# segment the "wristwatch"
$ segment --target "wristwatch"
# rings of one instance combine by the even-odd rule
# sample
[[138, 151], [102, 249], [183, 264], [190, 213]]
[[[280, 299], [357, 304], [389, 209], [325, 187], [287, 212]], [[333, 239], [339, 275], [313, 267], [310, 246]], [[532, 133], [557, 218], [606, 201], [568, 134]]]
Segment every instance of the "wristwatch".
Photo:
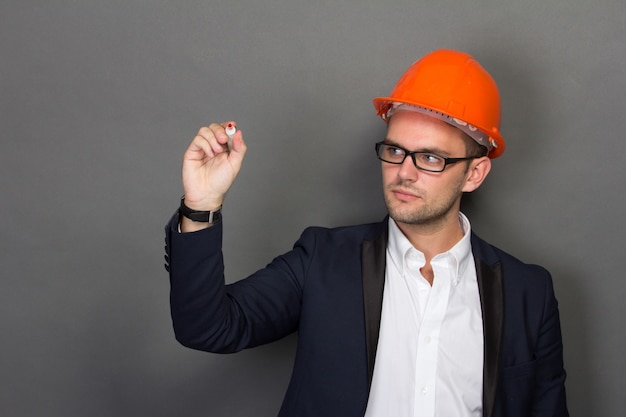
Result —
[[221, 218], [221, 207], [211, 211], [200, 211], [194, 210], [188, 207], [184, 203], [184, 195], [181, 199], [179, 210], [179, 213], [185, 217], [195, 222], [203, 222], [213, 224], [217, 223]]

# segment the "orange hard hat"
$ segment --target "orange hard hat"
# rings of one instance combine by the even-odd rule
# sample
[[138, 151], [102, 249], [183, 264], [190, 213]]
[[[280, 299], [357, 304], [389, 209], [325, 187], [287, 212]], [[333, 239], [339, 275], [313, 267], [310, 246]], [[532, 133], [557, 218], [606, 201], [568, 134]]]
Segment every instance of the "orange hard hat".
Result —
[[499, 131], [500, 121], [500, 97], [496, 83], [487, 71], [469, 54], [452, 50], [437, 50], [426, 55], [412, 64], [400, 78], [389, 97], [380, 97], [373, 100], [377, 113], [383, 120], [388, 121], [395, 110], [408, 109], [421, 112], [438, 118], [462, 130], [475, 140], [489, 149], [489, 158], [496, 158], [504, 152], [505, 143]]

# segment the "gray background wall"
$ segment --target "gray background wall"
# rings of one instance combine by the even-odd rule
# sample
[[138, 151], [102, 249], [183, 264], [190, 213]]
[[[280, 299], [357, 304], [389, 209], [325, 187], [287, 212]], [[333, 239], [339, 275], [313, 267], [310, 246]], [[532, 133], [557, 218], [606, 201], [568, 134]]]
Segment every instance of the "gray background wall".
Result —
[[466, 50], [478, 58], [499, 83], [503, 99], [502, 131], [509, 144], [484, 187], [466, 201], [465, 208], [478, 234], [526, 261], [542, 264], [552, 270], [562, 315], [571, 416], [623, 416], [626, 367], [624, 357], [625, 162], [624, 101], [626, 90], [626, 4], [621, 0], [341, 1], [266, 0], [216, 1], [0, 1], [0, 193], [2, 197], [0, 231], [0, 416], [273, 416], [278, 410], [290, 373], [295, 338], [235, 355], [221, 356], [188, 350], [174, 342], [168, 310], [168, 279], [163, 267], [163, 225], [179, 204], [181, 155], [198, 128], [207, 122], [237, 119], [250, 147], [245, 166], [225, 204], [225, 255], [229, 281], [239, 279], [289, 248], [307, 224], [331, 226], [378, 220], [385, 214], [379, 187], [379, 166], [371, 147], [384, 133], [384, 124], [374, 116], [370, 98], [388, 93], [403, 70], [425, 52], [442, 47]]

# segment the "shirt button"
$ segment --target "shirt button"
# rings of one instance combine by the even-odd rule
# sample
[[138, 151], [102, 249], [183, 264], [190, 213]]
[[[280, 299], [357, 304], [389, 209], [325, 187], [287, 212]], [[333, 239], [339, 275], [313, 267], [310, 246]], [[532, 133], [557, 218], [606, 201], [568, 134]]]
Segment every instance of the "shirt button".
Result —
[[424, 386], [422, 389], [422, 393], [425, 395], [429, 392], [429, 388], [428, 386]]
[[431, 342], [431, 338], [430, 336], [426, 336], [424, 339], [424, 342], [428, 344]]

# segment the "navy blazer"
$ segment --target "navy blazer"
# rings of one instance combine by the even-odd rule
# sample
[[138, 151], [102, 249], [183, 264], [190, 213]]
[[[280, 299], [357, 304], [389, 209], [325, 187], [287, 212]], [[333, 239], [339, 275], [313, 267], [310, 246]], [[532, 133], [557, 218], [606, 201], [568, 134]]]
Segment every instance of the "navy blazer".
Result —
[[[246, 279], [225, 286], [222, 252], [222, 223], [198, 232], [181, 234], [177, 232], [177, 215], [166, 226], [166, 247], [171, 286], [171, 311], [176, 338], [184, 346], [205, 351], [228, 353], [275, 341], [297, 331], [298, 340], [293, 373], [279, 415], [285, 417], [355, 417], [364, 415], [373, 373], [379, 331], [385, 273], [388, 220], [380, 223], [331, 229], [321, 228], [306, 229], [291, 251], [274, 259], [271, 263]], [[565, 398], [562, 346], [558, 309], [549, 272], [538, 266], [525, 264], [473, 235], [470, 240], [475, 261], [483, 315], [484, 351], [483, 408], [485, 417], [568, 416]]]

